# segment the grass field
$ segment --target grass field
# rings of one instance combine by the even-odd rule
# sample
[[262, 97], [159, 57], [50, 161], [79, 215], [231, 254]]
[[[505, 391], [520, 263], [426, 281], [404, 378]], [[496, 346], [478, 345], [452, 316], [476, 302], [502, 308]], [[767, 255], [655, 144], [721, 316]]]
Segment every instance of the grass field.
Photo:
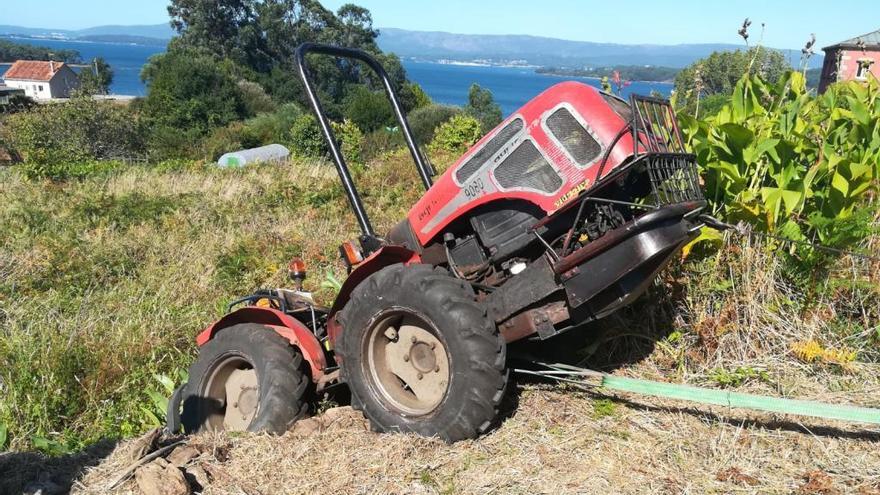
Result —
[[[226, 170], [191, 165], [117, 168], [65, 183], [27, 181], [14, 169], [0, 169], [0, 429], [8, 429], [5, 450], [74, 453], [97, 441], [137, 435], [159, 424], [159, 400], [195, 356], [194, 336], [236, 296], [263, 287], [284, 285], [286, 261], [301, 255], [310, 266], [306, 285], [325, 303], [333, 299], [332, 278], [343, 279], [344, 271], [336, 255], [339, 242], [358, 235], [332, 166], [315, 161]], [[501, 427], [485, 438], [452, 446], [404, 436], [373, 436], [352, 420], [305, 439], [291, 433], [278, 442], [263, 436], [205, 438], [199, 441], [229, 443], [232, 454], [223, 464], [230, 477], [218, 482], [213, 493], [238, 493], [245, 482], [265, 487], [264, 493], [310, 491], [318, 480], [308, 473], [333, 471], [329, 486], [361, 492], [485, 493], [494, 487], [499, 493], [652, 491], [657, 492], [791, 492], [827, 481], [834, 490], [876, 494], [880, 461], [876, 453], [878, 431], [854, 426], [709, 408], [692, 408], [634, 397], [620, 401], [536, 383], [520, 383]], [[837, 260], [820, 273], [798, 273], [776, 247], [729, 236], [720, 252], [695, 252], [687, 261], [676, 263], [634, 307], [565, 338], [568, 359], [624, 375], [714, 387], [729, 387], [763, 394], [880, 406], [880, 264], [851, 258]], [[355, 171], [374, 224], [381, 233], [398, 220], [421, 193], [417, 175], [400, 152]], [[880, 241], [875, 235], [860, 247], [877, 253]], [[38, 470], [52, 471], [40, 456], [27, 461]], [[16, 466], [14, 459], [0, 457], [0, 466]]]

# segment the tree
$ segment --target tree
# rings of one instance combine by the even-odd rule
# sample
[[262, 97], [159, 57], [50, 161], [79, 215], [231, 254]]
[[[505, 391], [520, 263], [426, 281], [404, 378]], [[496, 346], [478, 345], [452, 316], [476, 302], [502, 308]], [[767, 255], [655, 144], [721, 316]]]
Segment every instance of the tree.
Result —
[[465, 107], [465, 112], [474, 117], [480, 122], [481, 129], [484, 134], [488, 132], [499, 124], [502, 120], [502, 111], [499, 105], [495, 102], [492, 94], [490, 90], [481, 88], [478, 84], [472, 84], [469, 91], [469, 96], [468, 103]]
[[[697, 100], [715, 95], [729, 96], [737, 83], [747, 72], [756, 75], [767, 81], [777, 81], [785, 72], [792, 69], [781, 52], [763, 47], [755, 47], [745, 51], [715, 52], [685, 68], [675, 77], [676, 104], [692, 114], [696, 109]], [[720, 97], [709, 99], [709, 103], [721, 101]], [[707, 108], [701, 103], [701, 108], [711, 112], [712, 108]]]
[[114, 74], [109, 64], [101, 56], [94, 60], [89, 68], [85, 69], [79, 74], [80, 86], [79, 91], [83, 94], [87, 95], [104, 94], [108, 94], [113, 80]]
[[211, 130], [248, 116], [247, 109], [231, 65], [228, 61], [220, 61], [201, 53], [184, 50], [173, 50], [152, 58], [142, 75], [148, 87], [148, 94], [141, 103], [141, 110], [154, 129], [154, 146], [164, 151], [177, 151], [189, 141], [203, 136]]
[[[326, 9], [316, 0], [172, 0], [168, 10], [178, 35], [170, 44], [171, 49], [195, 50], [222, 59], [230, 60], [242, 68], [246, 78], [260, 83], [275, 100], [287, 101], [294, 100], [307, 104], [293, 64], [295, 48], [304, 42], [317, 42], [341, 45], [361, 49], [377, 57], [387, 70], [397, 91], [404, 87], [407, 77], [397, 56], [383, 54], [376, 42], [378, 31], [374, 30], [370, 11], [352, 4], [345, 4], [335, 13]], [[368, 82], [373, 89], [379, 89], [379, 82], [357, 62], [315, 56], [309, 60], [310, 69], [330, 117], [340, 119], [341, 106], [354, 84]]]

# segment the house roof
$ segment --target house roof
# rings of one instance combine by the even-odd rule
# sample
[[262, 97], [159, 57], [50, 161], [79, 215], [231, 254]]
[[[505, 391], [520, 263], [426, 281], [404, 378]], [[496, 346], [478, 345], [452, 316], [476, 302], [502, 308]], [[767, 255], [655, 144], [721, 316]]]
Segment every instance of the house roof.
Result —
[[19, 80], [50, 81], [55, 74], [60, 71], [65, 64], [61, 62], [18, 60], [9, 68], [3, 76], [4, 80]]
[[880, 48], [880, 28], [878, 30], [840, 42], [834, 45], [825, 48], [822, 50], [827, 50], [833, 48]]

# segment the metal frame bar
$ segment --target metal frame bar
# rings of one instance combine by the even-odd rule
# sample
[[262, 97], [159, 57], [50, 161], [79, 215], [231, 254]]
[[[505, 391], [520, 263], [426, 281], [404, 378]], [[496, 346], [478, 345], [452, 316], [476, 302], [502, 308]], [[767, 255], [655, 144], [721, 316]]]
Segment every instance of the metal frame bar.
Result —
[[379, 76], [423, 184], [427, 191], [432, 185], [433, 171], [418, 148], [402, 107], [389, 77], [380, 63], [373, 57], [364, 51], [336, 46], [312, 43], [303, 43], [296, 49], [295, 58], [299, 75], [302, 81], [309, 101], [318, 120], [319, 125], [327, 142], [343, 186], [364, 236], [374, 238], [375, 234], [354, 183], [329, 121], [319, 100], [306, 60], [306, 55], [312, 53], [359, 61], [364, 63]]

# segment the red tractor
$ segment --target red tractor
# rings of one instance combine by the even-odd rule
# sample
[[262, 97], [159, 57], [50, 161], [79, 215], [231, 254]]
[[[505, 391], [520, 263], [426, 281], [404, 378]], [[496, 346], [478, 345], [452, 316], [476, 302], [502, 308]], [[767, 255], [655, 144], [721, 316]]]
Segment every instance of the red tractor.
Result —
[[[214, 429], [283, 432], [308, 412], [316, 393], [345, 383], [350, 391], [352, 406], [363, 412], [377, 431], [413, 432], [452, 441], [475, 437], [492, 426], [508, 383], [507, 345], [515, 341], [548, 339], [613, 312], [639, 298], [659, 272], [702, 228], [699, 217], [705, 206], [694, 157], [686, 152], [672, 109], [666, 100], [634, 96], [628, 102], [578, 82], [565, 82], [548, 89], [506, 119], [432, 183], [434, 173], [417, 146], [388, 76], [378, 62], [362, 51], [305, 43], [295, 54], [300, 75], [362, 233], [358, 242], [344, 242], [339, 250], [350, 273], [331, 308], [318, 307], [300, 288], [305, 273], [299, 260], [290, 265], [297, 288], [260, 291], [233, 304], [239, 307], [205, 329], [197, 338], [201, 353], [189, 371], [189, 382], [175, 393], [168, 412], [172, 430], [182, 425], [187, 432]], [[319, 54], [362, 62], [376, 73], [389, 99], [426, 192], [401, 222], [381, 237], [373, 229], [317, 95], [306, 62], [306, 54]]]

